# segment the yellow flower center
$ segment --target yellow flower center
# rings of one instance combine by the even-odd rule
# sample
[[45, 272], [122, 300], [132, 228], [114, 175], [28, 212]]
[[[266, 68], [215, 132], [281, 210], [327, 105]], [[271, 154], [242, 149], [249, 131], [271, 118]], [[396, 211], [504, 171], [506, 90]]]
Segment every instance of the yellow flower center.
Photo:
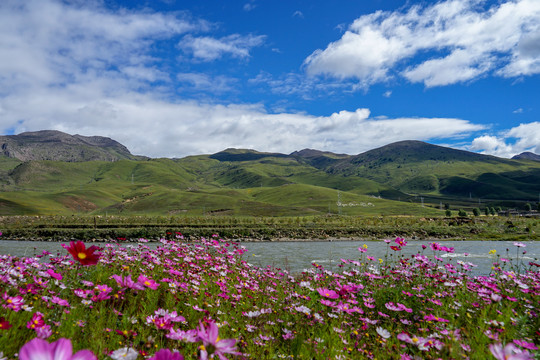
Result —
[[84, 260], [87, 256], [85, 253], [79, 252], [77, 255], [78, 258], [82, 260]]

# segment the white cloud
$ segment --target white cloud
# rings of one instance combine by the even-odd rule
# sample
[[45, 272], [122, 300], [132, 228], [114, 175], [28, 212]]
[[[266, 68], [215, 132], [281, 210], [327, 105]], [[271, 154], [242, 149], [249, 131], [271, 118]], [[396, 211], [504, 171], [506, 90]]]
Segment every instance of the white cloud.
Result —
[[186, 35], [179, 44], [180, 48], [187, 52], [192, 54], [196, 58], [203, 61], [213, 61], [220, 58], [225, 55], [229, 55], [236, 58], [248, 58], [250, 49], [261, 45], [264, 43], [265, 35], [245, 35], [234, 34], [218, 39], [211, 37], [194, 37], [190, 35]]
[[359, 109], [353, 112], [343, 111], [326, 116], [314, 116], [306, 114], [290, 113], [271, 114], [259, 105], [240, 104], [222, 105], [192, 101], [172, 103], [145, 94], [129, 93], [113, 97], [107, 96], [98, 97], [88, 100], [81, 89], [72, 88], [71, 91], [60, 89], [36, 93], [30, 98], [20, 96], [7, 99], [3, 102], [2, 125], [4, 129], [13, 128], [15, 133], [45, 129], [54, 129], [73, 134], [108, 136], [126, 145], [133, 153], [157, 157], [182, 157], [190, 154], [213, 153], [229, 147], [252, 148], [262, 151], [290, 152], [304, 148], [310, 148], [355, 154], [396, 141], [410, 139], [427, 140], [439, 138], [450, 138], [478, 130], [482, 127], [461, 119], [426, 118], [372, 119], [368, 109]]
[[[188, 85], [187, 90], [202, 91], [212, 93], [218, 93], [231, 92], [235, 91], [233, 86], [237, 81], [237, 79], [231, 78], [226, 76], [220, 75], [213, 77], [207, 74], [203, 73], [181, 73], [177, 75], [177, 79], [180, 83]], [[182, 90], [184, 90], [186, 86], [182, 86]]]
[[487, 136], [487, 135], [475, 138], [469, 148], [474, 151], [480, 151], [483, 153], [508, 158], [523, 152], [532, 152], [540, 155], [540, 122], [531, 122], [533, 123], [522, 124], [500, 133], [498, 136]]
[[304, 14], [301, 11], [297, 10], [293, 13], [292, 17], [293, 15], [293, 17], [304, 18]]
[[166, 80], [168, 76], [154, 66], [159, 60], [149, 55], [152, 41], [171, 38], [192, 31], [206, 30], [208, 26], [207, 22], [191, 20], [184, 14], [167, 15], [158, 13], [132, 12], [125, 10], [119, 10], [115, 12], [106, 11], [101, 7], [89, 5], [85, 7], [52, 0], [30, 0], [22, 2], [14, 0], [0, 1], [0, 95], [12, 95], [18, 92], [26, 92], [31, 88], [53, 86], [64, 86], [75, 83], [114, 83], [114, 89], [120, 90], [117, 86], [141, 87], [143, 82], [149, 82]]
[[414, 6], [403, 12], [376, 12], [356, 19], [340, 39], [330, 44], [323, 50], [316, 50], [304, 62], [308, 75], [326, 75], [342, 79], [355, 78], [365, 87], [377, 82], [385, 81], [399, 74], [412, 82], [423, 82], [427, 87], [444, 85], [473, 80], [492, 72], [500, 76], [513, 77], [540, 73], [540, 2], [536, 0], [517, 0], [498, 4], [486, 10], [482, 8], [483, 2], [479, 0], [448, 0], [424, 7]]
[[[369, 110], [343, 111], [326, 116], [316, 116], [293, 112], [269, 113], [260, 104], [219, 104], [199, 101], [173, 100], [171, 94], [179, 82], [196, 90], [213, 86], [215, 90], [234, 84], [234, 79], [188, 71], [178, 74], [169, 74], [162, 62], [167, 60], [154, 57], [152, 50], [159, 39], [161, 47], [168, 42], [172, 49], [182, 36], [193, 55], [202, 60], [212, 60], [224, 56], [247, 58], [251, 48], [262, 44], [264, 37], [233, 35], [218, 39], [207, 37], [194, 37], [193, 33], [207, 30], [212, 26], [203, 21], [195, 20], [184, 14], [167, 15], [146, 11], [110, 10], [100, 6], [100, 1], [85, 5], [49, 0], [29, 0], [22, 3], [15, 0], [5, 0], [0, 3], [0, 129], [1, 133], [54, 129], [73, 134], [108, 136], [125, 144], [133, 153], [152, 156], [180, 157], [191, 154], [216, 152], [228, 147], [254, 148], [263, 151], [292, 152], [306, 147], [354, 154], [395, 141], [410, 139], [424, 140], [445, 139], [468, 135], [483, 128], [466, 120], [441, 118], [407, 118], [383, 119], [370, 117]], [[303, 79], [291, 74], [273, 84], [274, 88], [286, 93]], [[304, 86], [317, 90], [317, 83], [313, 81]], [[335, 90], [343, 91], [343, 83], [335, 83]], [[324, 90], [332, 89], [327, 83]], [[515, 128], [516, 134], [523, 130]]]

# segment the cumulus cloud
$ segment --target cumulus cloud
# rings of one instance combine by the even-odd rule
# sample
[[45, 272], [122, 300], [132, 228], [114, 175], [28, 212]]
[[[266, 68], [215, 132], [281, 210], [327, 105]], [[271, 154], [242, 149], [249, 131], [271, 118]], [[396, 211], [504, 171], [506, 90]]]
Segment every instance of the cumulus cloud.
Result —
[[428, 140], [458, 136], [479, 130], [483, 127], [458, 119], [432, 118], [413, 118], [379, 119], [370, 118], [370, 110], [342, 111], [326, 116], [316, 116], [298, 113], [269, 113], [260, 105], [235, 104], [225, 105], [187, 101], [172, 103], [148, 95], [132, 93], [109, 97], [95, 98], [91, 101], [81, 98], [80, 93], [58, 90], [54, 92], [44, 92], [29, 99], [13, 98], [5, 102], [2, 114], [4, 126], [13, 128], [15, 133], [44, 129], [54, 129], [73, 134], [109, 136], [126, 145], [133, 153], [157, 157], [180, 157], [192, 154], [213, 153], [229, 147], [246, 148], [287, 153], [304, 148], [310, 148], [355, 154], [396, 141], [409, 139]]
[[[155, 50], [157, 40], [160, 46], [169, 46], [174, 49], [180, 43], [186, 46], [196, 59], [208, 61], [227, 56], [247, 58], [251, 47], [262, 45], [263, 37], [236, 34], [218, 39], [198, 36], [199, 32], [208, 31], [213, 25], [181, 13], [166, 15], [150, 11], [112, 10], [102, 7], [102, 2], [67, 2], [48, 0], [3, 0], [0, 6], [0, 132], [7, 133], [53, 129], [73, 134], [109, 136], [125, 144], [133, 153], [151, 156], [182, 157], [190, 154], [211, 153], [230, 147], [254, 148], [263, 151], [292, 152], [306, 147], [354, 154], [395, 141], [409, 139], [426, 140], [447, 139], [471, 134], [483, 128], [464, 119], [441, 118], [373, 118], [368, 110], [342, 111], [326, 116], [290, 112], [270, 113], [261, 104], [218, 104], [211, 102], [180, 100], [174, 93], [184, 91], [175, 87], [179, 84], [196, 90], [211, 87], [224, 89], [234, 83], [234, 79], [186, 71], [176, 74], [166, 71], [173, 64], [162, 64], [168, 60], [156, 56]], [[284, 93], [301, 80], [292, 75], [276, 81]], [[515, 128], [516, 135], [528, 129]], [[317, 88], [314, 81], [309, 86]]]
[[377, 12], [362, 16], [354, 21], [340, 39], [331, 43], [324, 49], [315, 50], [304, 62], [308, 75], [325, 75], [342, 79], [355, 77], [364, 88], [374, 83], [385, 81], [394, 76], [401, 76], [414, 83], [421, 82], [427, 87], [440, 86], [473, 80], [490, 73], [506, 77], [514, 77], [540, 73], [540, 3], [536, 0], [517, 0], [497, 4], [488, 9], [482, 8], [483, 2], [478, 0], [449, 0], [423, 7], [418, 5], [412, 6], [404, 12]]
[[470, 150], [479, 151], [482, 153], [508, 158], [523, 152], [532, 152], [540, 155], [540, 122], [531, 122], [533, 123], [522, 124], [502, 132], [496, 136], [490, 136], [486, 135], [475, 138], [470, 146]]
[[213, 61], [227, 55], [237, 58], [248, 58], [250, 49], [261, 45], [264, 43], [265, 35], [245, 35], [234, 34], [218, 39], [206, 36], [200, 37], [195, 37], [191, 35], [186, 35], [179, 44], [180, 48], [193, 55], [193, 57], [203, 61]]

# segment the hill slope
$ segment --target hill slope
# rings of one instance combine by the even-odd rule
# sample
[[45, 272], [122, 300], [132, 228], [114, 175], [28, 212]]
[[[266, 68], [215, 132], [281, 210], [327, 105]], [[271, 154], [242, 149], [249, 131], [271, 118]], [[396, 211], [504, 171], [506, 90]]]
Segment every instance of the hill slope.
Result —
[[[14, 157], [0, 156], [0, 215], [31, 214], [132, 214], [281, 216], [336, 213], [351, 215], [441, 215], [440, 203], [450, 203], [454, 207], [475, 208], [481, 200], [483, 204], [517, 206], [536, 200], [540, 191], [540, 163], [527, 160], [509, 160], [412, 141], [395, 143], [354, 156], [306, 149], [291, 154], [267, 153], [242, 149], [228, 149], [212, 155], [191, 156], [180, 159], [153, 159], [134, 157], [120, 144], [108, 138], [72, 136], [58, 132], [39, 132], [8, 137], [7, 154]], [[47, 157], [70, 161], [27, 160]], [[87, 155], [101, 160], [84, 161]], [[78, 153], [69, 153], [72, 148], [78, 149]]]
[[17, 159], [21, 161], [42, 160], [48, 160], [72, 162], [91, 161], [97, 160], [106, 161], [116, 161], [122, 159], [138, 159], [142, 158], [132, 155], [126, 147], [116, 141], [106, 137], [94, 136], [89, 137], [78, 135], [70, 135], [59, 131], [47, 130], [34, 132], [27, 132], [15, 135], [0, 136], [0, 154], [7, 157]]
[[433, 145], [418, 141], [402, 141], [344, 159], [324, 168], [328, 173], [362, 177], [370, 179], [380, 184], [384, 184], [400, 191], [411, 194], [421, 194], [440, 195], [465, 198], [469, 197], [495, 199], [529, 200], [536, 199], [540, 190], [540, 166], [533, 163], [506, 159]]

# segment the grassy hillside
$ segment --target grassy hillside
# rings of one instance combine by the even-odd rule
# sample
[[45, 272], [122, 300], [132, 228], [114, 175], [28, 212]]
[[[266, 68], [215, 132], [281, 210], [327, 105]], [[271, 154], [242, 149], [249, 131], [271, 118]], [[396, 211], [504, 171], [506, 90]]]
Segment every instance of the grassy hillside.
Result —
[[437, 146], [415, 141], [408, 141], [389, 145], [341, 161], [325, 169], [334, 174], [341, 174], [366, 178], [408, 194], [418, 194], [442, 197], [487, 199], [492, 200], [536, 201], [540, 192], [540, 162], [504, 159]]
[[[378, 199], [367, 196], [392, 189], [369, 180], [353, 177], [331, 175], [289, 157], [263, 157], [254, 161], [221, 161], [207, 157], [199, 156], [179, 160], [161, 159], [142, 161], [123, 160], [115, 162], [95, 162], [73, 163], [46, 161], [35, 161], [18, 164], [9, 174], [9, 181], [2, 182], [5, 191], [0, 194], [0, 215], [31, 214], [139, 214], [269, 216], [290, 216], [338, 213], [355, 215], [392, 214], [418, 214], [433, 215], [439, 211], [421, 207], [417, 204]], [[338, 189], [341, 193], [343, 206], [338, 206]]]
[[522, 206], [526, 202], [535, 202], [540, 192], [540, 163], [526, 160], [508, 160], [439, 147], [419, 142], [401, 142], [355, 156], [340, 155], [312, 150], [304, 150], [288, 155], [231, 149], [209, 156], [192, 156], [180, 159], [158, 159], [78, 162], [36, 161], [21, 162], [7, 157], [0, 157], [0, 215], [33, 214], [141, 214], [187, 216], [211, 215], [260, 216], [290, 216], [335, 214], [352, 215], [442, 215], [441, 203], [450, 204], [452, 209], [500, 205], [509, 206]]

